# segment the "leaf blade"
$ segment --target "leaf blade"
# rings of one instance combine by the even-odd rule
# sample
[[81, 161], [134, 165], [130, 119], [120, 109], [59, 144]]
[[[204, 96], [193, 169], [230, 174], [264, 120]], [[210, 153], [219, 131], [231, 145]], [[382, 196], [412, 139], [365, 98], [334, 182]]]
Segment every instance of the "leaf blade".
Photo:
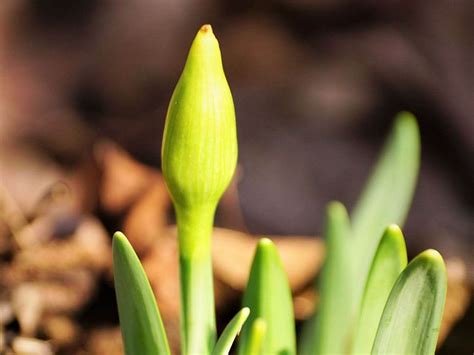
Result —
[[267, 326], [261, 350], [265, 354], [283, 354], [290, 355], [296, 353], [295, 327], [291, 293], [288, 281], [275, 245], [268, 238], [264, 238], [259, 241], [253, 261], [247, 286], [244, 294], [243, 305], [253, 310], [242, 330], [238, 350], [239, 354], [245, 355], [249, 345], [251, 330], [256, 319], [260, 318], [264, 320]]
[[248, 307], [244, 307], [234, 316], [228, 324], [219, 338], [215, 347], [211, 355], [227, 355], [231, 348], [234, 341], [248, 317], [250, 313], [250, 309]]
[[248, 346], [244, 353], [247, 355], [258, 355], [262, 354], [262, 349], [263, 341], [265, 337], [267, 326], [265, 321], [261, 318], [257, 318], [253, 323], [250, 332]]
[[352, 315], [354, 310], [352, 300], [350, 296], [352, 287], [352, 261], [350, 251], [351, 244], [349, 239], [350, 231], [350, 224], [347, 212], [343, 205], [337, 202], [331, 202], [327, 208], [324, 235], [326, 242], [326, 256], [321, 275], [320, 286], [320, 303], [318, 313], [315, 318], [314, 333], [314, 342], [311, 351], [316, 354], [339, 353], [346, 353], [348, 345], [348, 339]]
[[443, 259], [436, 250], [426, 250], [411, 261], [399, 277], [392, 290], [382, 315], [372, 350], [372, 354], [391, 353], [420, 354], [434, 354], [446, 297], [447, 281], [446, 271]]
[[124, 234], [116, 232], [113, 237], [112, 249], [113, 253], [114, 281], [121, 328], [125, 351], [127, 355], [141, 354], [146, 355], [153, 355], [158, 354], [169, 355], [170, 352], [166, 335], [161, 318], [152, 289], [141, 264], [136, 254]]
[[365, 354], [370, 353], [377, 331], [378, 326], [387, 300], [394, 285], [400, 274], [407, 264], [407, 253], [403, 235], [399, 227], [395, 225], [391, 225], [386, 230], [383, 235], [378, 247], [371, 266], [360, 308], [360, 312], [356, 324], [352, 347], [352, 354]]
[[403, 225], [411, 203], [418, 175], [420, 158], [420, 137], [416, 118], [408, 112], [402, 112], [397, 115], [391, 131], [378, 160], [362, 193], [351, 214], [352, 230], [356, 251], [355, 259], [360, 261], [356, 267], [355, 284], [356, 288], [354, 295], [356, 304], [360, 304], [370, 266], [372, 260], [384, 229], [391, 224]]

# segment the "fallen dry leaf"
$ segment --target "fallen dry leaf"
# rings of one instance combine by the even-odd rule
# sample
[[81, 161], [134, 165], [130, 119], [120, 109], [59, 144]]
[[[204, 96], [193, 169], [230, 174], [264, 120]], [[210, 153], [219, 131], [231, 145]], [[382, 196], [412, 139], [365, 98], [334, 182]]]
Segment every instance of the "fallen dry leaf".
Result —
[[[214, 232], [212, 253], [215, 276], [223, 282], [238, 290], [243, 290], [246, 286], [248, 275], [253, 257], [258, 238], [251, 236], [247, 234], [224, 229], [216, 228]], [[324, 243], [320, 238], [296, 236], [269, 236], [274, 242], [278, 249], [293, 292], [299, 291], [311, 281], [314, 279], [322, 264], [324, 256]]]
[[32, 338], [22, 337], [15, 337], [12, 343], [12, 353], [6, 352], [7, 355], [11, 354], [12, 355], [28, 355], [32, 354], [37, 355], [53, 355], [54, 353], [53, 347], [51, 343], [47, 341]]
[[85, 349], [78, 352], [76, 355], [112, 355], [123, 354], [123, 346], [120, 329], [117, 325], [112, 327], [103, 327], [91, 330], [87, 335], [86, 340]]
[[166, 232], [166, 228], [168, 224], [168, 213], [171, 203], [162, 174], [155, 173], [150, 181], [146, 192], [142, 194], [134, 204], [130, 208], [123, 222], [123, 230], [130, 242], [133, 246], [138, 255], [145, 254], [156, 238], [160, 238]]
[[12, 291], [12, 297], [11, 295], [13, 309], [19, 324], [22, 334], [26, 336], [34, 336], [36, 333], [41, 319], [43, 315], [43, 297], [36, 288], [34, 284], [26, 283], [22, 283]]
[[130, 155], [117, 145], [109, 141], [102, 141], [95, 146], [95, 158], [99, 166], [102, 173], [101, 187], [99, 193], [100, 202], [103, 208], [109, 213], [114, 214], [118, 214], [124, 211], [136, 201], [149, 187], [152, 182], [156, 177], [156, 171], [151, 168], [140, 163], [133, 159]]
[[449, 258], [445, 260], [448, 277], [448, 284], [445, 307], [438, 342], [438, 346], [443, 343], [450, 331], [454, 326], [465, 314], [471, 301], [472, 295], [471, 286], [469, 284], [469, 280], [465, 263], [460, 258]]
[[46, 317], [42, 322], [42, 328], [48, 338], [53, 343], [58, 347], [67, 346], [74, 343], [79, 339], [80, 329], [78, 325], [68, 316], [58, 316], [54, 316]]
[[35, 232], [42, 230], [52, 234], [47, 237], [37, 238], [37, 243], [15, 251], [12, 261], [4, 263], [0, 269], [0, 283], [6, 290], [10, 290], [10, 298], [14, 315], [18, 321], [22, 335], [31, 336], [37, 335], [45, 316], [56, 315], [73, 314], [83, 308], [92, 298], [96, 290], [99, 279], [111, 256], [110, 241], [102, 225], [94, 217], [87, 217], [79, 218], [70, 216], [74, 222], [72, 228], [72, 234], [53, 234], [59, 230], [55, 223], [60, 225], [65, 222], [62, 218], [48, 219], [49, 216], [40, 217], [49, 221], [49, 228], [31, 228]]
[[105, 266], [106, 260], [109, 256], [110, 252], [109, 239], [107, 233], [99, 222], [95, 218], [87, 217], [80, 220], [76, 229], [72, 236], [64, 238], [55, 238], [45, 243], [21, 250], [16, 254], [9, 268], [9, 273], [5, 272], [4, 279], [13, 282], [17, 282], [12, 278], [19, 277], [20, 279], [49, 274], [56, 275], [69, 272], [78, 269], [82, 269], [97, 272], [101, 271]]
[[299, 293], [293, 296], [294, 311], [295, 319], [298, 320], [305, 320], [311, 317], [314, 313], [316, 308], [317, 308], [319, 299], [319, 295], [316, 291], [312, 284], [306, 288]]

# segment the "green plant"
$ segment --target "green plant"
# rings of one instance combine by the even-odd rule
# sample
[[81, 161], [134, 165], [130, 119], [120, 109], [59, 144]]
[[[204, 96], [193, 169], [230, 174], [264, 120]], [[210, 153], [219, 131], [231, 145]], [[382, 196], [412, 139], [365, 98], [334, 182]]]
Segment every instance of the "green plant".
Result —
[[171, 99], [166, 120], [162, 150], [162, 170], [175, 207], [178, 228], [182, 316], [182, 331], [181, 345], [185, 353], [210, 353], [214, 346], [216, 334], [211, 257], [211, 237], [214, 215], [217, 204], [228, 185], [234, 173], [237, 161], [237, 141], [235, 115], [231, 93], [224, 74], [218, 43], [209, 25], [204, 25], [198, 33], [192, 45], [182, 74]]
[[[171, 100], [167, 115], [162, 152], [164, 176], [174, 204], [177, 216], [181, 288], [181, 348], [183, 354], [227, 354], [241, 328], [238, 354], [269, 354], [288, 355], [296, 353], [295, 327], [290, 288], [276, 248], [270, 240], [264, 238], [258, 243], [243, 301], [243, 308], [230, 322], [216, 343], [216, 334], [210, 250], [212, 228], [215, 209], [234, 172], [237, 159], [237, 141], [232, 97], [223, 72], [218, 44], [209, 25], [204, 25], [198, 33], [193, 43], [183, 72]], [[303, 328], [299, 352], [303, 354], [409, 353], [418, 354], [434, 353], [445, 301], [446, 273], [442, 257], [434, 250], [425, 251], [408, 264], [404, 239], [400, 229], [409, 208], [417, 178], [419, 162], [419, 133], [415, 118], [410, 113], [400, 113], [379, 160], [350, 218], [342, 204], [334, 201], [328, 205], [324, 232], [327, 248], [326, 260], [317, 285], [320, 295], [319, 311]], [[129, 355], [169, 354], [169, 347], [154, 296], [138, 258], [124, 235], [118, 232], [113, 237], [113, 253], [116, 293], [125, 351]]]

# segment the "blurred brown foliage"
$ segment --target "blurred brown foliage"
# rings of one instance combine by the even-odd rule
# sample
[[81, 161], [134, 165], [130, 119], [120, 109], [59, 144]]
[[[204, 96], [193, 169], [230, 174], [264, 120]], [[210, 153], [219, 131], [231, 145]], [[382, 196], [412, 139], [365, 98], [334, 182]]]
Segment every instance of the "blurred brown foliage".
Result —
[[[474, 311], [471, 300], [473, 283], [474, 129], [474, 2], [467, 0], [404, 1], [280, 0], [255, 1], [167, 0], [78, 0], [70, 3], [58, 0], [3, 0], [0, 4], [0, 317], [2, 346], [18, 352], [36, 349], [40, 352], [115, 354], [121, 350], [111, 279], [110, 234], [117, 229], [124, 230], [142, 258], [158, 298], [173, 344], [177, 345], [177, 270], [172, 208], [160, 173], [160, 144], [166, 108], [195, 31], [203, 23], [212, 22], [221, 45], [225, 67], [235, 100], [240, 142], [239, 173], [218, 209], [214, 248], [217, 301], [224, 320], [237, 306], [255, 241], [254, 234], [315, 236], [321, 232], [324, 205], [336, 198], [350, 207], [357, 197], [395, 111], [412, 110], [420, 121], [423, 149], [420, 179], [411, 213], [405, 229], [411, 254], [432, 246], [446, 256], [450, 282], [444, 327], [452, 328], [439, 353], [465, 353], [473, 350]], [[279, 244], [295, 294], [295, 308], [302, 319], [312, 312], [318, 297], [308, 290], [323, 255], [321, 240], [308, 237], [278, 237]]]

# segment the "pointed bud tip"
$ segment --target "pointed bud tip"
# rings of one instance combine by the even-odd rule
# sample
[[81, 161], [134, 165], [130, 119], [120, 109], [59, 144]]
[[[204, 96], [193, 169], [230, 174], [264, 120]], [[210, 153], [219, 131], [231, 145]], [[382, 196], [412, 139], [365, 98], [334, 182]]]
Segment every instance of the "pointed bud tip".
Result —
[[200, 32], [204, 34], [208, 33], [211, 34], [213, 33], [212, 26], [209, 24], [205, 24], [200, 28]]

